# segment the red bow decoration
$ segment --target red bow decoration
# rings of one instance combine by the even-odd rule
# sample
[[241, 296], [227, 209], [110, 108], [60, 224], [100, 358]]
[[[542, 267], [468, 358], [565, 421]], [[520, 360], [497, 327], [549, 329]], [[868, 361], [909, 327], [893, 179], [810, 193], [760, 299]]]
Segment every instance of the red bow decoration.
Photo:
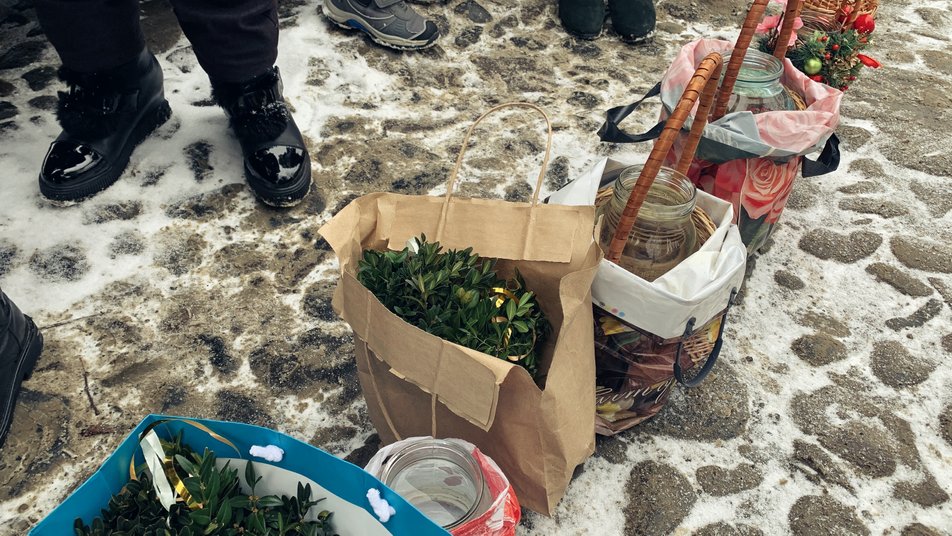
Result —
[[863, 54], [857, 54], [857, 59], [865, 66], [873, 68], [881, 68], [881, 63], [874, 59], [870, 57]]

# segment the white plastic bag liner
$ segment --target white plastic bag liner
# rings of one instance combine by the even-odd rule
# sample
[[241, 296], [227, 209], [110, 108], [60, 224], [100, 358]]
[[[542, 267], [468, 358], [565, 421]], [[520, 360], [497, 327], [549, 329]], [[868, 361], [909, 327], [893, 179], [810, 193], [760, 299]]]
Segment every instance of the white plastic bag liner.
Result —
[[[701, 248], [674, 268], [653, 282], [649, 282], [607, 260], [602, 260], [592, 286], [592, 295], [594, 303], [627, 323], [665, 339], [683, 336], [688, 320], [695, 318], [697, 327], [703, 325], [727, 307], [732, 290], [739, 290], [745, 274], [747, 252], [736, 225], [732, 224], [733, 208], [731, 204], [698, 190], [697, 205], [705, 211], [717, 225], [717, 229]], [[573, 205], [593, 205], [599, 188], [611, 184], [620, 174], [622, 170], [634, 164], [608, 158], [598, 162], [587, 172], [550, 196], [548, 202], [552, 204]]]

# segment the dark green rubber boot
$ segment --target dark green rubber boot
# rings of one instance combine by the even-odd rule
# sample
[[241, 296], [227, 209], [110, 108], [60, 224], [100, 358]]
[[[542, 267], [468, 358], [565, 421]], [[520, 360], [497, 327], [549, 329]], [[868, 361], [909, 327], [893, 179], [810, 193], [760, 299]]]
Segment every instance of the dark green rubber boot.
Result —
[[620, 35], [621, 39], [627, 42], [637, 44], [648, 40], [654, 36], [656, 21], [656, 13], [653, 0], [609, 0], [609, 10], [614, 30]]
[[595, 39], [601, 34], [606, 14], [606, 8], [603, 0], [559, 0], [559, 16], [564, 27], [568, 33], [583, 39]]

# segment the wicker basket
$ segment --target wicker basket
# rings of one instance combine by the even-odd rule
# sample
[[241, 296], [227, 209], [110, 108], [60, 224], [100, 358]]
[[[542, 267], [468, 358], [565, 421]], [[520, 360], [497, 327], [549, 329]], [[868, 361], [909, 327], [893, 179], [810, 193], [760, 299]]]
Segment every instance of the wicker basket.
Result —
[[[682, 369], [687, 370], [702, 366], [714, 348], [722, 319], [717, 316], [685, 339], [663, 340], [630, 324], [624, 322], [598, 307], [594, 307], [597, 380], [596, 397], [596, 432], [602, 435], [612, 435], [637, 425], [655, 415], [663, 408], [676, 382], [670, 371], [680, 343], [683, 347], [680, 364]], [[696, 229], [698, 247], [702, 246], [716, 230], [716, 225], [704, 210], [696, 205], [691, 217]], [[609, 185], [598, 190], [594, 206], [599, 207], [610, 200], [613, 194], [613, 187]], [[645, 373], [659, 363], [658, 377], [649, 379]]]
[[[634, 426], [658, 413], [666, 402], [675, 384], [695, 385], [702, 380], [716, 360], [717, 342], [722, 335], [722, 316], [718, 315], [699, 328], [691, 320], [682, 335], [671, 339], [663, 339], [624, 321], [597, 303], [594, 307], [596, 374], [596, 433], [603, 435], [612, 435]], [[713, 105], [723, 61], [719, 54], [713, 53], [702, 61], [667, 122], [647, 161], [627, 202], [606, 255], [606, 259], [617, 263], [647, 193], [661, 167], [662, 159], [668, 152], [695, 103], [699, 100], [697, 113], [676, 170], [684, 175], [691, 162]], [[708, 240], [716, 228], [711, 218], [696, 206], [692, 218], [701, 244]], [[613, 195], [611, 186], [599, 190], [595, 200], [596, 207], [604, 203]], [[698, 370], [693, 379], [685, 379], [684, 372], [691, 369]]]
[[835, 16], [842, 11], [843, 6], [850, 6], [853, 8], [850, 17], [851, 21], [861, 14], [869, 14], [875, 17], [877, 13], [879, 2], [878, 0], [805, 0], [803, 9], [829, 16]]

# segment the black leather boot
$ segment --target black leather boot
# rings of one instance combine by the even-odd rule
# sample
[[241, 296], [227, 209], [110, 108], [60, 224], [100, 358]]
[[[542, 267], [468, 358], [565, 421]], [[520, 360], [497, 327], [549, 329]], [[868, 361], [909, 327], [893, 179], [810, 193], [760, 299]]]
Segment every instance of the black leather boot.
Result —
[[4, 293], [0, 290], [0, 447], [2, 447], [11, 424], [15, 405], [22, 381], [29, 378], [41, 353], [43, 345], [43, 337], [30, 317], [24, 315]]
[[639, 44], [647, 41], [654, 36], [656, 23], [656, 12], [653, 0], [609, 0], [609, 10], [614, 30], [618, 33], [622, 40], [634, 44]]
[[213, 82], [213, 94], [217, 102], [225, 111], [242, 148], [246, 178], [254, 194], [265, 204], [276, 207], [286, 207], [296, 205], [307, 195], [311, 186], [311, 172], [310, 159], [302, 135], [293, 120], [283, 98], [280, 74], [276, 66], [263, 74], [241, 84]]
[[156, 128], [169, 118], [171, 111], [164, 97], [162, 71], [156, 59], [146, 48], [131, 62], [102, 73], [77, 73], [64, 67], [60, 71], [60, 78], [70, 86], [68, 92], [60, 92], [57, 117], [64, 130], [52, 144], [44, 160], [39, 179], [40, 192], [47, 198], [62, 202], [77, 201], [102, 191], [118, 179], [126, 167], [133, 149]]
[[604, 0], [559, 0], [558, 13], [563, 26], [570, 34], [583, 39], [594, 39], [601, 35], [606, 15], [606, 9]]

